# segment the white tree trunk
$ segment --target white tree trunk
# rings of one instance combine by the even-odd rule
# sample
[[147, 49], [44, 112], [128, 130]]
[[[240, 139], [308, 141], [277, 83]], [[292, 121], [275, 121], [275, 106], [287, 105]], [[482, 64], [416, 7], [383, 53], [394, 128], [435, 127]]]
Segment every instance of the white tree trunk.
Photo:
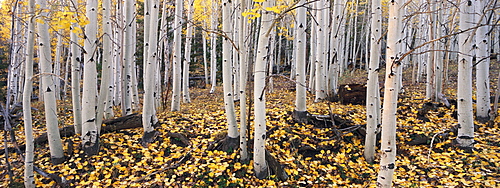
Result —
[[238, 8], [238, 12], [237, 16], [239, 24], [239, 46], [239, 50], [240, 70], [239, 68], [240, 80], [239, 90], [240, 96], [240, 132], [239, 130], [240, 138], [240, 156], [242, 161], [247, 161], [249, 160], [247, 144], [247, 94], [246, 90], [247, 87], [248, 69], [249, 71], [247, 57], [248, 59], [247, 47], [248, 43], [245, 43], [244, 37], [248, 35], [247, 30], [247, 22], [241, 13], [247, 10], [247, 0], [239, 0], [239, 4]]
[[182, 75], [183, 76], [182, 83], [182, 88], [183, 102], [186, 103], [190, 103], [191, 101], [189, 90], [189, 69], [191, 61], [191, 49], [192, 45], [193, 29], [193, 25], [188, 23], [192, 20], [193, 16], [194, 7], [193, 6], [194, 0], [190, 0], [186, 3], [188, 3], [187, 7], [187, 19], [188, 21], [186, 27], [186, 36], [184, 52], [184, 59]]
[[155, 88], [155, 76], [156, 78], [155, 70], [157, 67], [157, 47], [158, 41], [157, 37], [158, 17], [158, 12], [159, 1], [157, 0], [152, 1], [150, 6], [151, 14], [151, 18], [150, 22], [149, 27], [151, 27], [149, 37], [149, 58], [148, 56], [144, 77], [144, 94], [143, 111], [142, 120], [144, 131], [142, 142], [145, 143], [149, 143], [153, 141], [155, 132], [153, 127], [158, 121], [156, 114], [155, 106], [154, 102]]
[[306, 7], [301, 6], [307, 1], [301, 0], [297, 5], [302, 7], [297, 8], [297, 16], [295, 25], [296, 27], [295, 34], [296, 46], [294, 46], [294, 52], [297, 56], [294, 58], [296, 66], [296, 93], [295, 110], [299, 113], [304, 113], [307, 111], [306, 106], [306, 62], [306, 47], [307, 43], [306, 38], [307, 33], [306, 32], [307, 25], [306, 14]]
[[35, 188], [35, 182], [33, 169], [34, 165], [34, 142], [32, 122], [31, 105], [32, 86], [33, 68], [33, 64], [35, 36], [35, 20], [30, 18], [35, 17], [35, 0], [28, 0], [28, 11], [29, 15], [27, 39], [27, 50], [25, 72], [25, 83], [23, 93], [23, 115], [25, 134], [25, 157], [24, 164], [25, 162], [24, 175], [24, 184], [26, 188]]
[[397, 72], [400, 65], [398, 57], [398, 42], [399, 38], [398, 23], [400, 20], [398, 12], [402, 5], [401, 0], [396, 0], [389, 3], [389, 20], [387, 34], [386, 68], [385, 87], [382, 118], [382, 132], [380, 168], [377, 180], [377, 187], [392, 187], [392, 182], [395, 168], [396, 150], [396, 120], [398, 96], [397, 80], [399, 79]]
[[[490, 27], [486, 25], [478, 28], [475, 36], [476, 38], [476, 62], [478, 63], [476, 66], [476, 82], [477, 96], [476, 115], [478, 119], [489, 120], [489, 111], [491, 110], [490, 93], [490, 83], [489, 72], [490, 60], [489, 56], [490, 48], [490, 37], [489, 33]], [[481, 18], [479, 19], [480, 24], [487, 24], [487, 3], [490, 1], [480, 0], [475, 1], [475, 8], [476, 16]]]
[[210, 34], [211, 36], [211, 59], [210, 57], [211, 62], [210, 65], [211, 69], [210, 74], [211, 72], [211, 86], [210, 93], [214, 93], [216, 88], [216, 84], [217, 66], [217, 59], [216, 53], [217, 41], [217, 36], [215, 32], [217, 28], [218, 23], [217, 8], [216, 3], [213, 4], [215, 4], [212, 8], [212, 12], [213, 12], [211, 16], [212, 23], [211, 27], [212, 33]]
[[[51, 158], [53, 164], [58, 164], [64, 162], [64, 153], [60, 136], [59, 132], [56, 103], [55, 92], [55, 87], [53, 78], [51, 53], [50, 45], [49, 26], [46, 20], [43, 20], [43, 23], [38, 23], [38, 32], [40, 36], [39, 38], [40, 58], [41, 74], [43, 86], [40, 90], [43, 94], [46, 120], [47, 129], [47, 133]], [[47, 9], [47, 0], [38, 0], [37, 3], [42, 9]], [[44, 18], [49, 15], [46, 11], [40, 14]]]
[[56, 100], [61, 100], [61, 90], [60, 86], [61, 68], [61, 62], [63, 46], [62, 41], [62, 36], [59, 34], [57, 34], [56, 53], [55, 51], [54, 62], [54, 77], [53, 75], [54, 82], [55, 94]]
[[228, 137], [233, 138], [237, 138], [239, 135], [238, 130], [238, 126], [236, 122], [236, 117], [233, 97], [232, 78], [232, 67], [231, 58], [232, 54], [231, 50], [232, 46], [231, 39], [227, 38], [231, 30], [231, 0], [225, 0], [221, 3], [223, 4], [222, 8], [223, 32], [225, 34], [223, 38], [223, 69], [223, 87], [225, 110], [227, 118], [228, 133]]
[[[463, 33], [459, 34], [458, 74], [458, 85], [457, 100], [458, 106], [457, 110], [458, 114], [458, 135], [456, 140], [459, 146], [466, 148], [472, 148], [474, 141], [474, 125], [473, 118], [472, 95], [472, 64], [473, 40], [474, 38], [471, 31], [468, 31]], [[474, 14], [474, 6], [472, 1], [460, 1], [460, 13], [459, 30], [463, 31], [472, 27], [475, 22], [473, 12]]]
[[[71, 85], [72, 97], [74, 125], [76, 134], [82, 134], [82, 113], [81, 100], [80, 96], [81, 92], [80, 91], [81, 87], [80, 82], [81, 75], [80, 71], [81, 53], [80, 49], [78, 45], [78, 37], [74, 30], [78, 26], [77, 23], [73, 23], [71, 27], [70, 37], [71, 41], [70, 47], [71, 53], [70, 52], [71, 60]], [[72, 0], [72, 4], [76, 4], [76, 0]], [[72, 5], [73, 12], [77, 10]]]
[[181, 89], [181, 66], [182, 62], [181, 51], [181, 40], [182, 28], [183, 6], [183, 0], [175, 0], [174, 29], [174, 46], [173, 55], [174, 53], [173, 62], [173, 87], [172, 94], [171, 111], [180, 111]]
[[111, 106], [107, 105], [110, 101], [108, 101], [108, 96], [110, 92], [110, 81], [112, 78], [112, 68], [111, 70], [112, 64], [112, 42], [111, 37], [112, 32], [111, 27], [111, 0], [103, 0], [102, 8], [103, 10], [102, 26], [103, 28], [103, 44], [102, 65], [101, 84], [100, 89], [100, 93], [98, 97], [96, 120], [96, 125], [99, 133], [100, 133], [103, 116], [107, 106], [109, 107]]
[[132, 96], [133, 90], [132, 92], [133, 87], [132, 82], [133, 72], [132, 74], [133, 69], [132, 68], [134, 59], [135, 43], [133, 34], [133, 30], [136, 26], [135, 21], [135, 1], [131, 0], [125, 0], [125, 6], [124, 12], [125, 10], [124, 31], [124, 50], [122, 53], [123, 57], [122, 78], [122, 86], [121, 88], [122, 92], [121, 98], [122, 96], [122, 115], [127, 115], [132, 113]]
[[[262, 11], [261, 21], [260, 25], [255, 64], [254, 77], [254, 131], [254, 169], [256, 177], [262, 179], [269, 176], [268, 167], [265, 157], [266, 124], [266, 102], [265, 95], [266, 65], [269, 60], [269, 35], [273, 22], [272, 12]], [[273, 7], [274, 1], [272, 0], [268, 0], [263, 3], [262, 7]]]
[[96, 67], [97, 41], [97, 0], [89, 0], [86, 7], [87, 11], [86, 15], [89, 20], [89, 24], [85, 26], [84, 55], [84, 71], [83, 82], [82, 113], [83, 122], [82, 125], [82, 141], [83, 151], [88, 155], [94, 155], [98, 153], [99, 147], [99, 135], [96, 123], [96, 99], [97, 71]]
[[380, 104], [379, 81], [378, 77], [379, 71], [379, 65], [381, 52], [382, 12], [381, 1], [372, 1], [372, 13], [371, 28], [370, 61], [368, 71], [367, 92], [366, 107], [367, 119], [367, 123], [365, 145], [364, 155], [367, 162], [373, 162], [375, 156], [376, 134], [377, 128], [379, 124], [380, 120]]

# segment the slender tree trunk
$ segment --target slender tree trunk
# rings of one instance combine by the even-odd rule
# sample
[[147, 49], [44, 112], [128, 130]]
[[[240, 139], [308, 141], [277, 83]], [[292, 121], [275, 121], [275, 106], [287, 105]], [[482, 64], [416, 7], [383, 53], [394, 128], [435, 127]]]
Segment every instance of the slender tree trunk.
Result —
[[82, 125], [82, 143], [83, 151], [88, 155], [94, 155], [98, 153], [99, 147], [99, 134], [96, 122], [96, 99], [97, 71], [96, 66], [97, 42], [97, 0], [89, 0], [87, 3], [87, 12], [86, 14], [89, 20], [89, 24], [85, 28], [84, 46], [85, 50], [84, 55], [84, 75], [83, 82], [82, 113], [83, 122]]
[[[74, 125], [76, 134], [81, 134], [82, 128], [82, 119], [80, 91], [81, 88], [80, 81], [81, 76], [80, 69], [81, 54], [80, 49], [78, 46], [78, 35], [74, 32], [76, 27], [78, 27], [77, 23], [73, 23], [71, 27], [70, 38], [71, 39], [70, 46], [71, 54], [70, 52], [71, 60], [71, 87], [72, 97]], [[77, 2], [74, 0], [72, 0], [72, 11], [76, 11], [75, 7]]]
[[239, 0], [239, 1], [238, 12], [237, 16], [240, 28], [239, 29], [239, 50], [240, 70], [239, 68], [240, 80], [239, 91], [241, 100], [240, 101], [240, 132], [239, 130], [240, 138], [240, 156], [242, 161], [248, 161], [249, 159], [248, 153], [247, 138], [247, 88], [248, 70], [249, 72], [247, 57], [248, 59], [247, 46], [248, 43], [245, 43], [244, 37], [248, 35], [247, 30], [247, 22], [241, 13], [247, 10], [247, 0]]
[[370, 62], [368, 70], [367, 93], [366, 111], [367, 115], [367, 123], [364, 155], [367, 162], [373, 162], [375, 156], [376, 134], [377, 128], [379, 124], [380, 120], [380, 99], [378, 73], [379, 75], [379, 66], [381, 51], [382, 13], [381, 1], [372, 1], [372, 14], [371, 27]]
[[97, 109], [96, 120], [96, 125], [99, 133], [100, 133], [102, 121], [105, 109], [107, 105], [108, 101], [108, 95], [110, 92], [109, 85], [112, 75], [112, 70], [111, 68], [112, 64], [111, 33], [111, 22], [110, 18], [111, 14], [111, 4], [110, 0], [103, 0], [102, 8], [103, 10], [103, 17], [102, 21], [103, 31], [103, 47], [102, 66], [101, 83], [100, 90], [100, 94], [98, 97]]
[[144, 94], [143, 111], [142, 120], [144, 131], [143, 139], [142, 140], [143, 144], [150, 143], [154, 141], [155, 133], [153, 126], [158, 122], [154, 102], [154, 96], [157, 95], [154, 88], [155, 84], [155, 76], [156, 78], [155, 70], [157, 66], [157, 47], [158, 41], [157, 37], [158, 19], [158, 15], [159, 1], [157, 0], [152, 1], [150, 6], [151, 14], [151, 20], [149, 26], [151, 27], [149, 37], [149, 55], [146, 66], [144, 77]]
[[238, 126], [236, 122], [236, 117], [233, 97], [232, 78], [232, 69], [231, 58], [232, 54], [231, 49], [232, 48], [231, 39], [227, 38], [231, 30], [231, 1], [226, 0], [222, 2], [223, 6], [222, 5], [223, 31], [224, 35], [223, 40], [223, 84], [224, 100], [225, 108], [228, 124], [228, 138], [238, 138], [239, 136], [238, 130]]
[[31, 109], [31, 104], [33, 69], [33, 64], [35, 36], [35, 0], [28, 0], [28, 8], [29, 18], [28, 22], [27, 51], [25, 71], [25, 83], [23, 93], [23, 117], [24, 123], [26, 148], [25, 149], [25, 157], [24, 164], [25, 162], [24, 177], [24, 184], [26, 188], [34, 188], [35, 186], [34, 171], [33, 173], [34, 163], [34, 143], [32, 118]]
[[392, 187], [392, 182], [395, 168], [396, 152], [396, 120], [398, 96], [397, 80], [399, 79], [397, 72], [400, 65], [398, 54], [398, 42], [399, 38], [398, 23], [400, 20], [398, 12], [402, 5], [402, 0], [396, 0], [389, 3], [389, 20], [387, 34], [386, 69], [385, 86], [383, 107], [382, 120], [382, 132], [380, 168], [377, 180], [377, 187]]
[[[53, 80], [51, 53], [50, 44], [49, 27], [47, 23], [47, 20], [43, 20], [42, 23], [38, 23], [38, 32], [40, 36], [39, 40], [40, 56], [41, 74], [43, 86], [40, 91], [42, 92], [44, 99], [45, 114], [46, 118], [47, 132], [52, 164], [58, 164], [64, 162], [64, 153], [60, 136], [59, 132], [58, 123], [55, 93], [55, 89]], [[47, 0], [38, 0], [37, 3], [40, 8], [45, 9], [47, 8]], [[48, 16], [46, 12], [42, 12], [42, 17]]]
[[216, 84], [217, 66], [217, 61], [216, 50], [217, 44], [216, 39], [217, 41], [217, 36], [215, 32], [217, 28], [218, 22], [217, 9], [215, 4], [212, 8], [212, 13], [211, 17], [212, 23], [211, 27], [212, 33], [210, 34], [211, 36], [211, 61], [210, 65], [211, 69], [210, 74], [211, 72], [211, 86], [210, 93], [214, 93], [216, 88]]
[[191, 49], [192, 45], [193, 29], [193, 25], [189, 23], [192, 20], [193, 16], [194, 7], [193, 6], [194, 0], [190, 0], [186, 3], [188, 3], [187, 8], [187, 19], [188, 21], [186, 25], [186, 35], [184, 57], [183, 69], [182, 73], [183, 75], [182, 84], [182, 88], [183, 102], [186, 103], [190, 103], [191, 101], [190, 95], [189, 92], [189, 69], [191, 62]]
[[[254, 154], [254, 169], [256, 177], [260, 179], [263, 179], [269, 176], [268, 165], [265, 158], [266, 122], [266, 107], [265, 90], [266, 76], [265, 74], [266, 64], [269, 60], [269, 35], [273, 22], [272, 12], [262, 11], [261, 23], [260, 25], [254, 73], [254, 114], [255, 112], [254, 121]], [[263, 3], [262, 7], [273, 7], [274, 1], [272, 0], [268, 0]]]
[[[472, 95], [472, 66], [473, 40], [474, 38], [471, 31], [468, 31], [463, 33], [459, 34], [458, 74], [458, 85], [457, 100], [458, 106], [457, 110], [458, 114], [458, 135], [456, 140], [459, 146], [465, 148], [473, 148], [474, 140], [474, 125], [473, 118]], [[465, 30], [471, 28], [475, 22], [474, 15], [474, 6], [472, 1], [460, 1], [460, 13], [459, 30]]]
[[180, 111], [181, 85], [181, 66], [182, 62], [181, 51], [181, 38], [182, 28], [183, 6], [183, 0], [175, 0], [174, 29], [174, 48], [173, 55], [174, 53], [173, 62], [173, 87], [172, 96], [171, 111]]
[[124, 31], [124, 50], [123, 54], [122, 81], [121, 94], [122, 100], [122, 115], [128, 115], [132, 113], [132, 73], [132, 68], [134, 59], [135, 43], [133, 35], [133, 30], [136, 26], [135, 21], [135, 2], [132, 0], [125, 0], [125, 6], [124, 12], [125, 10]]
[[486, 24], [478, 28], [475, 35], [476, 39], [476, 64], [476, 90], [477, 88], [476, 96], [477, 101], [476, 110], [476, 118], [479, 120], [489, 120], [489, 113], [491, 109], [490, 94], [490, 80], [489, 76], [490, 58], [489, 59], [490, 53], [490, 35], [489, 33], [490, 27], [486, 25], [488, 17], [486, 13], [487, 11], [487, 5], [489, 1], [481, 0], [475, 1], [475, 10], [476, 14], [480, 19], [478, 20], [480, 24]]
[[296, 27], [295, 34], [296, 46], [294, 46], [294, 52], [296, 55], [295, 59], [296, 69], [296, 93], [295, 110], [296, 116], [300, 119], [303, 119], [299, 117], [304, 117], [307, 112], [306, 103], [306, 58], [306, 47], [307, 43], [306, 38], [307, 33], [306, 32], [307, 25], [306, 14], [306, 7], [303, 7], [306, 1], [302, 0], [298, 2], [298, 6], [303, 6], [298, 8], [297, 9], [297, 18], [295, 23]]

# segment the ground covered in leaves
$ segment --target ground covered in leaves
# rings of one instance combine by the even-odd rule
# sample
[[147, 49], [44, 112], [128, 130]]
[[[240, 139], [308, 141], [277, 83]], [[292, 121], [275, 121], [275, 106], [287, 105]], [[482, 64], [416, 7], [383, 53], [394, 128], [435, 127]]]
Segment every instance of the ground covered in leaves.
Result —
[[[280, 181], [274, 176], [261, 180], [254, 178], [252, 162], [244, 163], [239, 160], [239, 152], [208, 151], [207, 148], [216, 140], [225, 136], [226, 124], [222, 97], [219, 90], [218, 94], [208, 94], [208, 89], [192, 89], [192, 103], [183, 104], [180, 112], [158, 112], [160, 127], [156, 128], [161, 134], [160, 139], [146, 147], [141, 146], [142, 129], [125, 130], [101, 135], [101, 146], [99, 155], [86, 157], [80, 149], [80, 140], [78, 136], [64, 138], [64, 149], [73, 148], [72, 154], [68, 154], [68, 161], [59, 165], [51, 165], [47, 145], [36, 145], [35, 165], [42, 169], [65, 178], [71, 187], [243, 187], [255, 186], [276, 187], [306, 187], [345, 186], [358, 187], [375, 186], [378, 167], [378, 156], [374, 164], [367, 163], [363, 157], [364, 139], [362, 134], [365, 123], [365, 107], [361, 105], [343, 105], [334, 102], [308, 103], [308, 111], [313, 114], [334, 115], [337, 119], [344, 120], [342, 125], [330, 126], [304, 125], [293, 122], [291, 114], [294, 108], [294, 84], [282, 79], [277, 79], [278, 85], [272, 93], [267, 94], [268, 133], [267, 148], [283, 166], [290, 177], [285, 181]], [[427, 103], [424, 99], [421, 85], [407, 86], [406, 93], [400, 95], [398, 114], [398, 129], [397, 134], [398, 144], [397, 167], [395, 171], [395, 186], [404, 187], [432, 187], [436, 186], [457, 187], [500, 187], [500, 164], [499, 119], [489, 125], [477, 122], [475, 151], [470, 154], [452, 147], [452, 141], [457, 137], [452, 128], [457, 124], [454, 105], [449, 108], [434, 103], [430, 109], [422, 110]], [[9, 177], [3, 155], [0, 170], [1, 187], [8, 187], [11, 178], [21, 187], [23, 180], [23, 163], [18, 155], [11, 153], [9, 159], [13, 166], [14, 177]], [[61, 126], [71, 124], [70, 106], [60, 104], [60, 115]], [[40, 111], [35, 112], [35, 131], [37, 135], [44, 132], [44, 123]], [[36, 179], [36, 187], [51, 187], [56, 183], [37, 174]], [[181, 133], [188, 137], [191, 143], [185, 144], [176, 139], [169, 138], [167, 133]], [[22, 124], [15, 127], [18, 141], [23, 145], [24, 133]], [[450, 89], [445, 95], [454, 99], [454, 91]], [[313, 101], [312, 95], [308, 95], [308, 101]]]

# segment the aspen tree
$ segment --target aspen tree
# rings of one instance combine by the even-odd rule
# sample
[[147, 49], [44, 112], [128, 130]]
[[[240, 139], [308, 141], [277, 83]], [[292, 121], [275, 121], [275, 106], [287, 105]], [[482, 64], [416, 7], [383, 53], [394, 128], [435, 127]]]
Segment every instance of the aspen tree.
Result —
[[[473, 148], [474, 140], [474, 123], [473, 118], [472, 95], [472, 61], [473, 39], [472, 31], [467, 31], [458, 35], [459, 54], [458, 55], [458, 84], [457, 101], [458, 109], [457, 107], [458, 119], [458, 133], [456, 141], [460, 147], [467, 148]], [[460, 3], [460, 9], [459, 30], [462, 31], [466, 30], [472, 27], [475, 22], [474, 15], [474, 6], [471, 0], [462, 0]]]
[[373, 162], [375, 153], [376, 135], [377, 128], [379, 124], [380, 120], [380, 96], [379, 83], [378, 76], [380, 67], [379, 66], [381, 50], [382, 14], [382, 9], [380, 1], [372, 1], [372, 13], [371, 28], [370, 61], [368, 71], [367, 92], [366, 107], [367, 119], [367, 123], [365, 145], [364, 155], [366, 160], [369, 162]]
[[23, 115], [25, 134], [25, 141], [26, 145], [25, 152], [25, 157], [24, 164], [25, 162], [24, 175], [24, 184], [26, 188], [34, 188], [35, 186], [34, 171], [33, 173], [34, 163], [34, 146], [33, 127], [31, 109], [31, 101], [33, 77], [33, 64], [35, 36], [35, 4], [35, 0], [28, 0], [28, 9], [29, 17], [28, 21], [27, 46], [26, 45], [27, 51], [25, 70], [25, 80], [23, 92]]
[[323, 23], [324, 17], [323, 11], [327, 10], [323, 1], [318, 1], [314, 3], [316, 11], [316, 18], [317, 20], [315, 29], [316, 35], [316, 41], [315, 46], [316, 44], [315, 55], [315, 83], [315, 102], [318, 102], [326, 98], [324, 78], [325, 77], [324, 72], [325, 67], [324, 64], [325, 57], [324, 54], [325, 49], [324, 42], [326, 27]]
[[232, 54], [231, 50], [232, 46], [230, 39], [228, 37], [231, 30], [231, 4], [232, 4], [230, 0], [222, 0], [222, 17], [223, 25], [222, 23], [223, 41], [223, 50], [222, 54], [223, 58], [222, 60], [223, 82], [223, 90], [225, 111], [227, 120], [228, 132], [227, 139], [228, 137], [227, 149], [234, 149], [233, 142], [237, 143], [239, 136], [238, 130], [238, 126], [236, 121], [236, 117], [233, 97], [232, 78], [232, 67], [231, 58]]
[[[75, 129], [75, 134], [81, 134], [82, 130], [82, 119], [80, 91], [81, 87], [80, 82], [80, 70], [81, 64], [80, 66], [81, 56], [80, 58], [81, 53], [77, 43], [78, 39], [75, 29], [79, 26], [76, 22], [71, 25], [70, 39], [71, 39], [70, 45], [71, 67], [71, 90], [72, 94], [73, 114], [73, 121]], [[76, 0], [72, 0], [71, 4], [71, 8], [74, 12], [78, 10], [76, 8], [77, 4]]]
[[182, 76], [183, 76], [182, 83], [182, 88], [183, 102], [186, 103], [190, 103], [191, 101], [189, 90], [189, 69], [191, 62], [191, 49], [192, 45], [193, 29], [193, 25], [189, 23], [193, 18], [194, 7], [193, 6], [194, 0], [188, 0], [186, 8], [187, 9], [186, 36], [184, 52], [184, 56]]
[[96, 68], [97, 52], [97, 0], [88, 0], [86, 7], [86, 13], [89, 23], [85, 28], [84, 47], [84, 71], [83, 80], [82, 115], [83, 122], [82, 125], [82, 143], [83, 151], [88, 155], [94, 155], [98, 153], [99, 147], [99, 134], [96, 122], [96, 100], [97, 70]]
[[174, 39], [173, 62], [173, 87], [172, 94], [171, 111], [180, 111], [181, 89], [181, 65], [182, 61], [181, 52], [181, 40], [182, 28], [183, 6], [183, 0], [175, 0], [174, 29]]
[[102, 64], [101, 85], [100, 90], [100, 94], [98, 98], [96, 121], [96, 125], [100, 134], [102, 121], [105, 109], [105, 108], [110, 101], [108, 101], [108, 96], [110, 92], [110, 82], [112, 75], [112, 70], [111, 68], [112, 64], [111, 33], [112, 33], [111, 26], [111, 0], [103, 0], [102, 8], [103, 10], [103, 17], [102, 21], [103, 33], [103, 45]]
[[[52, 64], [50, 43], [49, 28], [46, 20], [40, 20], [42, 21], [37, 23], [39, 36], [40, 64], [41, 70], [41, 74], [43, 85], [40, 89], [41, 93], [44, 98], [44, 103], [46, 120], [47, 132], [48, 139], [51, 158], [52, 164], [58, 164], [64, 162], [64, 153], [63, 149], [60, 135], [59, 131], [57, 114], [55, 112], [57, 111], [56, 104], [54, 81], [52, 75]], [[43, 10], [48, 9], [46, 0], [37, 0], [36, 4]], [[48, 16], [48, 12], [42, 10], [40, 19], [41, 18], [45, 18]]]
[[490, 58], [489, 59], [490, 46], [489, 39], [490, 41], [490, 36], [489, 32], [490, 28], [487, 24], [487, 3], [490, 1], [480, 0], [475, 0], [475, 8], [476, 16], [480, 19], [477, 19], [482, 26], [477, 29], [475, 37], [476, 47], [476, 63], [477, 61], [476, 70], [476, 90], [477, 88], [476, 96], [477, 94], [476, 116], [478, 120], [489, 120], [489, 111], [491, 110], [490, 93], [490, 80], [489, 76]]
[[121, 101], [122, 108], [122, 115], [127, 115], [132, 113], [132, 73], [133, 63], [134, 59], [135, 43], [133, 33], [134, 28], [136, 27], [135, 20], [135, 0], [125, 0], [124, 10], [125, 14], [124, 25], [124, 40], [123, 38], [124, 46], [123, 51], [122, 56], [123, 54], [123, 59], [121, 91], [122, 95], [121, 94], [122, 102]]
[[306, 7], [302, 6], [307, 2], [304, 0], [299, 0], [298, 7], [296, 13], [297, 14], [295, 26], [296, 26], [295, 33], [296, 46], [294, 46], [294, 52], [297, 56], [294, 58], [296, 66], [296, 93], [295, 110], [294, 114], [296, 117], [295, 119], [305, 123], [307, 113], [306, 102], [306, 47], [307, 43], [306, 38], [307, 33], [306, 32], [307, 25], [306, 21]]
[[155, 85], [155, 70], [157, 66], [157, 47], [158, 42], [157, 35], [158, 19], [159, 0], [152, 0], [150, 7], [151, 13], [151, 18], [149, 27], [151, 27], [149, 38], [149, 58], [148, 56], [144, 77], [144, 95], [143, 110], [142, 121], [144, 130], [144, 134], [142, 140], [143, 144], [150, 143], [153, 141], [156, 133], [153, 127], [158, 121], [156, 114], [155, 106], [154, 101], [154, 96], [156, 95], [154, 87]]
[[240, 156], [242, 161], [248, 161], [249, 159], [247, 145], [247, 91], [246, 93], [247, 88], [248, 70], [249, 72], [247, 57], [248, 59], [247, 47], [247, 43], [245, 43], [244, 36], [248, 36], [247, 27], [247, 23], [241, 13], [247, 10], [247, 0], [239, 0], [238, 3], [239, 3], [238, 10], [238, 14], [237, 14], [239, 25], [239, 39], [240, 39], [238, 44], [239, 48], [240, 72], [240, 80], [239, 91], [241, 100], [240, 101], [240, 133], [239, 131], [240, 137]]
[[397, 53], [399, 52], [398, 48], [398, 44], [400, 32], [398, 30], [398, 23], [400, 19], [398, 11], [399, 11], [402, 5], [402, 0], [395, 0], [390, 2], [389, 3], [389, 17], [387, 35], [386, 68], [385, 86], [382, 117], [381, 152], [380, 166], [377, 181], [377, 187], [392, 187], [392, 182], [395, 168], [396, 168], [396, 121], [398, 94], [397, 82], [399, 78], [397, 72], [400, 65], [400, 61]]
[[[254, 139], [254, 169], [256, 177], [260, 179], [263, 179], [269, 176], [268, 164], [267, 164], [265, 156], [266, 148], [265, 150], [266, 130], [266, 103], [265, 94], [266, 72], [266, 65], [269, 60], [269, 36], [273, 21], [272, 12], [261, 10], [261, 20], [256, 55], [254, 75]], [[268, 0], [263, 3], [262, 7], [270, 7], [274, 5], [274, 0]]]
[[211, 22], [212, 20], [211, 29], [213, 32], [209, 35], [211, 35], [211, 61], [210, 65], [211, 69], [210, 74], [211, 74], [210, 79], [211, 77], [211, 86], [210, 93], [214, 93], [216, 88], [217, 63], [216, 54], [217, 40], [217, 36], [215, 32], [218, 24], [217, 3], [214, 2], [214, 4], [212, 7]]

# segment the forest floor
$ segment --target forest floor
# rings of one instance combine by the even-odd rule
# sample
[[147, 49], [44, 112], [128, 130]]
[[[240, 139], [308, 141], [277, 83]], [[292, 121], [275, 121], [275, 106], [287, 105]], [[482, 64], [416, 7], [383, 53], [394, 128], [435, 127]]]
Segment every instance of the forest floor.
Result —
[[[65, 151], [73, 147], [73, 152], [63, 164], [51, 165], [48, 145], [36, 145], [35, 165], [48, 172], [64, 177], [71, 187], [264, 187], [372, 187], [376, 185], [379, 157], [371, 164], [366, 162], [363, 156], [364, 140], [361, 129], [355, 129], [365, 126], [365, 105], [343, 105], [336, 102], [327, 102], [313, 103], [313, 94], [307, 94], [308, 110], [311, 114], [333, 115], [338, 119], [343, 120], [343, 125], [328, 126], [304, 125], [293, 122], [291, 114], [294, 108], [295, 95], [293, 82], [281, 78], [275, 79], [274, 91], [267, 94], [267, 124], [268, 128], [267, 149], [283, 166], [289, 177], [285, 182], [274, 176], [261, 180], [254, 177], [252, 162], [246, 163], [240, 161], [239, 151], [228, 153], [221, 151], [208, 151], [207, 148], [216, 140], [225, 135], [226, 125], [221, 88], [217, 88], [216, 94], [209, 94], [209, 89], [192, 88], [191, 92], [192, 102], [183, 104], [180, 112], [158, 112], [160, 139], [145, 148], [139, 143], [143, 133], [142, 128], [125, 130], [101, 135], [100, 139], [101, 145], [99, 155], [86, 157], [80, 149], [80, 138], [76, 136], [63, 138]], [[451, 142], [457, 137], [454, 128], [457, 124], [455, 112], [456, 106], [452, 104], [450, 108], [424, 100], [425, 87], [422, 83], [416, 84], [405, 84], [405, 93], [401, 94], [398, 104], [397, 125], [397, 158], [394, 183], [395, 187], [500, 187], [500, 146], [499, 117], [491, 124], [475, 122], [478, 127], [475, 134], [475, 150], [470, 153], [454, 148]], [[11, 179], [16, 183], [9, 185], [22, 187], [23, 179], [23, 161], [16, 153], [10, 153], [9, 158], [15, 177], [8, 176], [4, 155], [2, 157], [0, 171], [0, 187], [8, 187]], [[70, 101], [58, 104], [61, 126], [72, 124]], [[34, 112], [34, 122], [35, 134], [39, 135], [45, 132], [42, 105], [33, 104], [40, 110]], [[342, 78], [343, 83], [363, 83], [366, 79], [360, 71]], [[36, 173], [36, 187], [53, 187], [55, 182]], [[181, 133], [188, 137], [190, 142], [187, 146], [175, 139], [169, 139], [168, 133]], [[453, 100], [456, 92], [454, 81], [450, 80], [444, 95]], [[23, 124], [14, 127], [19, 144], [24, 144], [24, 135]], [[4, 135], [0, 135], [0, 139], [4, 142]], [[341, 127], [348, 128], [339, 131]]]

